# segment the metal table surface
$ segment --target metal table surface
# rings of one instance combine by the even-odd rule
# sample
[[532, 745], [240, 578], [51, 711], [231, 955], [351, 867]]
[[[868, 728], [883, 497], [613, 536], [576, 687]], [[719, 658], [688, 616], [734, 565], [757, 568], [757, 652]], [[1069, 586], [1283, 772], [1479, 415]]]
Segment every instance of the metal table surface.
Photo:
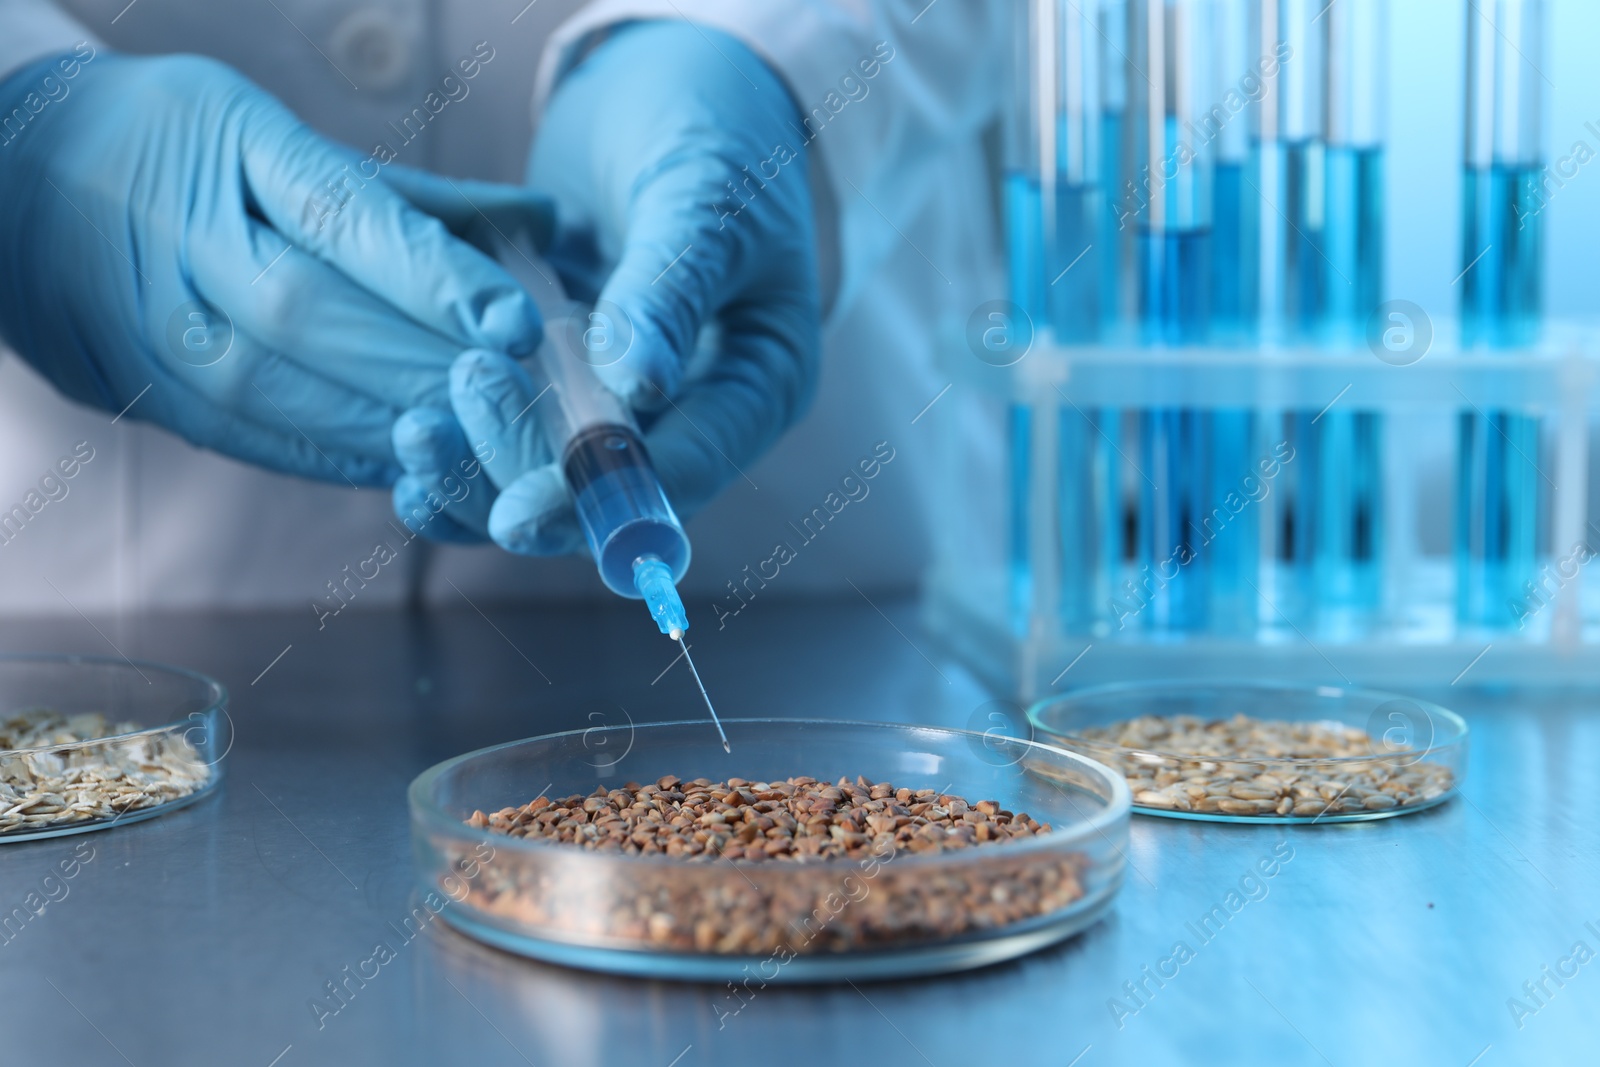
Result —
[[[230, 686], [236, 736], [221, 792], [179, 813], [101, 833], [0, 846], [0, 913], [11, 913], [73, 849], [93, 848], [60, 897], [0, 942], [0, 1062], [161, 1065], [446, 1064], [681, 1067], [735, 1063], [1010, 1064], [1405, 1064], [1411, 1067], [1595, 1062], [1600, 999], [1600, 718], [1595, 692], [1481, 692], [1443, 681], [1415, 691], [1461, 710], [1474, 730], [1464, 796], [1429, 813], [1359, 825], [1280, 828], [1134, 819], [1127, 879], [1108, 917], [1071, 941], [1011, 963], [952, 977], [851, 986], [771, 987], [737, 998], [725, 987], [614, 979], [532, 963], [476, 944], [436, 921], [409, 942], [395, 933], [413, 905], [404, 787], [426, 765], [482, 745], [630, 714], [636, 721], [697, 715], [697, 697], [680, 666], [652, 684], [673, 653], [630, 604], [533, 611], [341, 614], [320, 631], [302, 614], [155, 618], [96, 630], [82, 620], [0, 624], [8, 651], [123, 652], [205, 671]], [[953, 665], [928, 659], [912, 605], [856, 603], [754, 606], [722, 631], [701, 634], [696, 658], [723, 712], [966, 723], [986, 697]], [[327, 982], [371, 955], [382, 940], [396, 955], [332, 1015], [312, 1008]], [[1273, 852], [1291, 854], [1206, 941], [1192, 927]], [[1161, 967], [1181, 940], [1193, 955], [1158, 986], [1144, 969]]]

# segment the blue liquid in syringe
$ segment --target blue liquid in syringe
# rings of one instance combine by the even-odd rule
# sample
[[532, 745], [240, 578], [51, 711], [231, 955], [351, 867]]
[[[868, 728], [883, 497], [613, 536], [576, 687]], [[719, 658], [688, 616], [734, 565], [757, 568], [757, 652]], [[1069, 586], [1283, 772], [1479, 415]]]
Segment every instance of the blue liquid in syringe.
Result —
[[[1316, 602], [1327, 627], [1338, 629], [1367, 617], [1380, 605], [1380, 575], [1382, 419], [1377, 413], [1348, 410], [1336, 405], [1317, 417], [1312, 455], [1314, 489], [1310, 520]], [[1332, 146], [1327, 149], [1325, 230], [1322, 251], [1327, 261], [1323, 338], [1342, 345], [1358, 345], [1381, 298], [1383, 251], [1383, 161], [1381, 148]]]
[[675, 579], [681, 577], [689, 564], [689, 543], [663, 492], [640, 439], [630, 428], [618, 425], [599, 425], [581, 432], [566, 446], [562, 469], [574, 496], [575, 507], [604, 583], [621, 596], [640, 597], [635, 584], [634, 563], [642, 557], [657, 557], [666, 564]]
[[[1518, 618], [1514, 603], [1537, 568], [1540, 502], [1539, 471], [1540, 419], [1534, 416], [1494, 409], [1482, 415], [1468, 410], [1459, 414], [1456, 517], [1457, 616], [1464, 623], [1509, 627]], [[1530, 344], [1536, 339], [1542, 300], [1542, 218], [1537, 200], [1540, 165], [1497, 166], [1465, 169], [1463, 176], [1463, 257], [1470, 263], [1462, 277], [1462, 327], [1464, 344], [1506, 348]]]

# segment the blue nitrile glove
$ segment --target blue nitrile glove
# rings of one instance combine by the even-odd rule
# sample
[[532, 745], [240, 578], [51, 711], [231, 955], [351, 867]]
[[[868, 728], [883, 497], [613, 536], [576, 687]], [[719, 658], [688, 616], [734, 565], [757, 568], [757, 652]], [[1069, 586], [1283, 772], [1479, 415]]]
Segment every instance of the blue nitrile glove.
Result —
[[[645, 22], [618, 28], [561, 81], [550, 103], [530, 155], [529, 184], [554, 199], [559, 226], [547, 257], [572, 298], [597, 304], [617, 336], [632, 338], [622, 359], [596, 356], [597, 374], [639, 411], [648, 449], [679, 515], [693, 513], [740, 473], [800, 416], [814, 390], [820, 353], [820, 304], [811, 195], [799, 113], [782, 81], [740, 42], [716, 31], [678, 22]], [[538, 406], [510, 425], [529, 399], [503, 362], [479, 354], [457, 365], [451, 377], [457, 428], [444, 410], [410, 412], [395, 425], [395, 449], [409, 473], [396, 484], [395, 505], [402, 518], [434, 503], [448, 521], [429, 523], [429, 533], [452, 540], [488, 536], [513, 552], [540, 554], [576, 546], [577, 529], [563, 482], [533, 428]], [[473, 461], [468, 440], [500, 456], [487, 470], [502, 492], [489, 512], [484, 494], [451, 503], [441, 491], [441, 476]]]
[[190, 441], [272, 469], [339, 482], [390, 485], [399, 475], [390, 433], [397, 414], [415, 405], [445, 402], [448, 365], [464, 347], [487, 345], [517, 353], [532, 352], [542, 334], [531, 298], [489, 258], [448, 230], [484, 244], [495, 226], [545, 239], [551, 224], [549, 202], [524, 190], [440, 179], [330, 145], [266, 93], [221, 63], [193, 57], [134, 58], [104, 53], [48, 60], [25, 68], [0, 83], [0, 115], [12, 116], [0, 143], [0, 334], [64, 393], [84, 403], [162, 425]]
[[486, 533], [506, 548], [522, 554], [553, 555], [581, 550], [584, 540], [561, 473], [553, 460], [537, 414], [539, 395], [527, 373], [517, 363], [498, 353], [477, 349], [460, 354], [449, 373], [451, 411], [422, 407], [404, 413], [395, 425], [395, 450], [406, 470], [394, 488], [396, 512], [410, 528], [438, 541], [480, 541]]

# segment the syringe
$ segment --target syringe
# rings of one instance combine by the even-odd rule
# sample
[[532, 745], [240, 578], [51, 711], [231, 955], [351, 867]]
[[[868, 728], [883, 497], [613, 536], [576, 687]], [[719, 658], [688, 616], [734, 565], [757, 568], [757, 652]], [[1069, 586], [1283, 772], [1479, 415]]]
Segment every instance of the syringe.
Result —
[[[644, 600], [660, 631], [679, 643], [726, 751], [732, 750], [690, 654], [685, 634], [690, 624], [675, 585], [689, 568], [690, 543], [663, 490], [627, 404], [602, 384], [592, 368], [607, 357], [596, 351], [587, 362], [555, 328], [558, 317], [547, 315], [547, 334], [532, 363], [525, 364], [542, 401], [536, 413], [574, 499], [581, 526], [605, 586], [622, 597]], [[533, 295], [549, 289], [533, 278], [533, 262], [516, 247], [502, 247], [501, 264]], [[589, 327], [579, 332], [583, 337], [617, 338], [616, 324], [591, 324], [588, 313], [580, 311]]]

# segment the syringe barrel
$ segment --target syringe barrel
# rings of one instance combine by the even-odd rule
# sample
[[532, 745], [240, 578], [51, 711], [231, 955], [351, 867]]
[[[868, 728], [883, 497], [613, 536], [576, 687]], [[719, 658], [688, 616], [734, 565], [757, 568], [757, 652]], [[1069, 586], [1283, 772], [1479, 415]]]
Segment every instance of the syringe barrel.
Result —
[[641, 598], [634, 581], [634, 562], [642, 556], [656, 555], [672, 569], [674, 581], [681, 579], [689, 564], [690, 544], [666, 497], [628, 406], [600, 382], [591, 365], [566, 347], [559, 335], [546, 338], [530, 371], [551, 394], [536, 408], [552, 453], [558, 459], [574, 500], [579, 520], [603, 581], [615, 594], [636, 599]]
[[623, 425], [637, 430], [633, 415], [621, 398], [604, 386], [589, 363], [579, 354], [569, 350], [569, 339], [560, 331], [552, 329], [538, 349], [534, 367], [528, 368], [542, 389], [547, 386], [555, 403], [541, 402], [536, 410], [545, 429], [546, 438], [556, 456], [563, 456], [566, 444], [590, 427], [605, 425]]
[[[539, 420], [551, 453], [559, 461], [588, 544], [604, 584], [621, 597], [643, 599], [635, 583], [634, 562], [642, 556], [658, 556], [671, 570], [674, 584], [684, 576], [690, 562], [690, 543], [664, 492], [628, 405], [601, 383], [594, 368], [617, 358], [594, 342], [598, 336], [614, 342], [617, 333], [600, 322], [598, 309], [564, 306], [548, 297], [553, 284], [535, 267], [531, 253], [505, 244], [499, 250], [500, 263], [537, 301], [548, 325], [546, 335], [533, 360], [524, 365], [539, 392], [532, 414]], [[581, 329], [561, 329], [556, 323], [581, 323]]]
[[615, 594], [636, 599], [642, 598], [634, 579], [634, 561], [647, 556], [657, 556], [671, 568], [674, 583], [682, 578], [689, 564], [691, 546], [666, 496], [639, 435], [629, 424], [594, 424], [580, 430], [565, 446], [561, 453], [563, 473], [574, 497], [578, 517], [603, 581]]

